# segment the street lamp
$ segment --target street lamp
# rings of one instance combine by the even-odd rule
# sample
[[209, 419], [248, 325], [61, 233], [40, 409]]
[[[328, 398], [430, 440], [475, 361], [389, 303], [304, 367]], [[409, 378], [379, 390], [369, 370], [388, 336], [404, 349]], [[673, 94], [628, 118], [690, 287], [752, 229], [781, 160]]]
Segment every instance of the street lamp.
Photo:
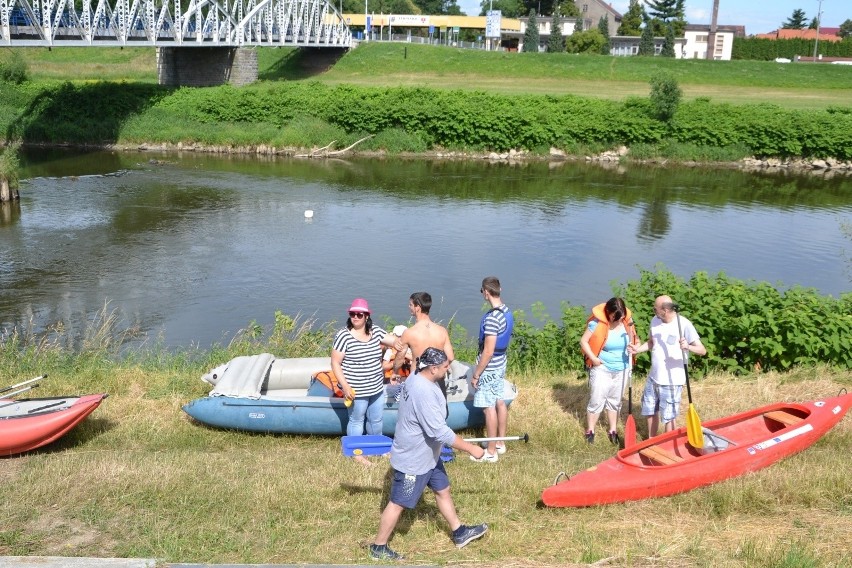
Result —
[[821, 19], [822, 12], [821, 8], [822, 0], [819, 0], [819, 4], [817, 18], [816, 34], [815, 45], [814, 49], [813, 62], [816, 63], [817, 61], [817, 51], [820, 31]]

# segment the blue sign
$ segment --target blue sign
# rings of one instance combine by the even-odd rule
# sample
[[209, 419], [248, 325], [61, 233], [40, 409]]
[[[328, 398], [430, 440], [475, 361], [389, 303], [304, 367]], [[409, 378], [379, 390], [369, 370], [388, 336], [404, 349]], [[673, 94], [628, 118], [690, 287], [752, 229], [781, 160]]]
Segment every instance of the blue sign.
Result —
[[434, 25], [429, 25], [428, 32], [430, 35], [434, 33]]
[[367, 16], [366, 19], [366, 29], [367, 31], [371, 31], [371, 16]]

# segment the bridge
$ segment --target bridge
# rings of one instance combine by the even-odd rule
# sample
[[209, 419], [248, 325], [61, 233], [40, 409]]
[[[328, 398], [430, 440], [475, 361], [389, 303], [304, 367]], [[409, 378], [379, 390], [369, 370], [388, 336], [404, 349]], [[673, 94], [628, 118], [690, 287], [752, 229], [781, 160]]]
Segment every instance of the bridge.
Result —
[[223, 84], [244, 85], [255, 81], [258, 77], [257, 52], [249, 48], [257, 46], [279, 46], [346, 49], [352, 45], [352, 35], [348, 25], [334, 7], [325, 0], [190, 0], [184, 11], [179, 0], [109, 0], [75, 0], [81, 11], [77, 11], [74, 0], [0, 0], [0, 46], [19, 47], [93, 46], [106, 47], [156, 47], [159, 84], [181, 86], [209, 86]]
[[75, 0], [0, 0], [0, 46], [20, 47], [33, 46], [76, 46], [230, 47], [271, 46], [324, 47], [349, 48], [353, 39], [349, 27], [335, 7], [324, 0], [191, 0], [184, 11], [179, 0], [77, 0], [80, 11], [75, 8]]

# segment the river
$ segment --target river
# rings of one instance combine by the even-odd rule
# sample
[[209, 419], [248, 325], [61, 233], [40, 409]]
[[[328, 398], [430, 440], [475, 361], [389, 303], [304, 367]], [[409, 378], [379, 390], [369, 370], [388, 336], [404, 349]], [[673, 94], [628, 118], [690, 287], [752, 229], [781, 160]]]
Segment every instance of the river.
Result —
[[501, 163], [364, 158], [321, 160], [173, 153], [80, 152], [52, 150], [25, 153], [20, 203], [2, 205], [0, 218], [0, 331], [39, 331], [59, 325], [74, 342], [105, 305], [124, 325], [144, 332], [148, 342], [178, 348], [226, 343], [251, 321], [270, 327], [276, 311], [319, 322], [342, 321], [353, 297], [367, 297], [378, 320], [407, 321], [407, 298], [412, 291], [428, 290], [434, 298], [433, 318], [475, 330], [481, 311], [480, 281], [492, 273], [501, 279], [506, 303], [529, 314], [538, 301], [558, 320], [561, 302], [589, 306], [611, 296], [611, 281], [623, 282], [660, 263], [684, 278], [699, 270], [785, 286], [803, 285], [834, 295], [850, 290], [852, 279], [852, 223], [852, 177], [828, 177], [791, 173], [748, 173], [737, 170], [628, 165], [611, 167], [582, 163]]

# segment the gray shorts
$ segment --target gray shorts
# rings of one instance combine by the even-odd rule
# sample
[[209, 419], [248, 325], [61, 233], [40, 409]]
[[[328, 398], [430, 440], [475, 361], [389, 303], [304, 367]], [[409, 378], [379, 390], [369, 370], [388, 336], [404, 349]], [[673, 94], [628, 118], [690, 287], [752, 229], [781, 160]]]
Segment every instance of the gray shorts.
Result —
[[669, 422], [675, 420], [679, 414], [679, 409], [682, 396], [682, 385], [660, 385], [649, 379], [646, 384], [642, 397], [642, 405], [641, 412], [643, 416], [653, 416], [659, 412], [660, 413], [662, 422]]

